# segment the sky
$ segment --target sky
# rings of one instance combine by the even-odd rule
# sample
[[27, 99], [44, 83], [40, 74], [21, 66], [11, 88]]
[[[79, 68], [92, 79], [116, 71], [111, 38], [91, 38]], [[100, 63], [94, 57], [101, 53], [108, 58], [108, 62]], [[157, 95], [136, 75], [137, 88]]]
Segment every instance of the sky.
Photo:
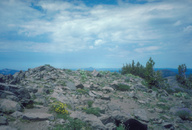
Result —
[[100, 68], [121, 68], [126, 63], [131, 63], [132, 61], [139, 62], [144, 66], [151, 56], [155, 63], [155, 68], [176, 68], [182, 64], [186, 64], [187, 68], [192, 68], [192, 14], [192, 0], [0, 0], [0, 69], [6, 68], [23, 70], [40, 66], [40, 65], [49, 64], [57, 68], [85, 68], [89, 67]]

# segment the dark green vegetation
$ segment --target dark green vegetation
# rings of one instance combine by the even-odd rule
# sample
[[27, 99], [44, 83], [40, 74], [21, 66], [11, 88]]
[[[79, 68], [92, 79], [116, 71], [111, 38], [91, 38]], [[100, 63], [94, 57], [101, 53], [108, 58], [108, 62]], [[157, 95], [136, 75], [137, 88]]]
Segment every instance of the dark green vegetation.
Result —
[[91, 107], [89, 108], [85, 108], [82, 110], [88, 114], [92, 114], [96, 116], [100, 116], [100, 108], [96, 107]]
[[190, 74], [187, 78], [186, 74], [187, 70], [187, 66], [184, 64], [180, 65], [178, 67], [178, 74], [176, 75], [176, 79], [178, 82], [179, 84], [180, 82], [181, 87], [188, 88], [186, 89], [191, 89], [192, 87], [192, 74]]
[[[121, 72], [121, 74], [125, 75], [126, 74], [130, 74], [141, 77], [142, 78], [145, 80], [147, 86], [150, 88], [156, 87], [157, 88], [167, 88], [169, 87], [167, 83], [165, 78], [163, 78], [161, 71], [155, 71], [154, 68], [155, 63], [151, 57], [148, 62], [147, 62], [145, 67], [138, 62], [137, 62], [136, 66], [134, 61], [133, 59], [132, 64], [129, 64], [123, 65]], [[186, 75], [187, 69], [186, 65], [184, 64], [180, 65], [179, 64], [178, 70], [178, 74], [176, 75], [176, 79], [178, 83], [179, 83], [181, 87], [185, 88], [190, 89], [192, 88], [192, 74], [188, 75], [188, 76]]]
[[134, 61], [133, 59], [132, 64], [127, 64], [122, 67], [121, 74], [132, 74], [136, 76], [138, 76], [145, 79], [146, 83], [149, 87], [149, 88], [156, 87], [160, 88], [161, 87], [167, 87], [167, 85], [165, 81], [166, 81], [162, 76], [161, 72], [160, 71], [156, 71], [155, 73], [154, 67], [155, 63], [151, 57], [148, 62], [147, 62], [145, 67], [138, 62], [137, 62], [136, 66]]
[[120, 91], [129, 91], [130, 90], [130, 86], [129, 86], [125, 84], [118, 84], [118, 87], [116, 89]]

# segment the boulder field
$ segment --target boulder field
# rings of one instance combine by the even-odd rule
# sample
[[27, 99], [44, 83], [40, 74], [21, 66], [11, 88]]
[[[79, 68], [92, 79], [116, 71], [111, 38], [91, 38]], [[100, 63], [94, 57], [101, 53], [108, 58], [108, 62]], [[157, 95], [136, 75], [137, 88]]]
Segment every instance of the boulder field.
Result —
[[139, 77], [130, 74], [124, 75], [115, 72], [99, 71], [90, 71], [78, 70], [74, 71], [67, 69], [61, 69], [55, 68], [49, 65], [45, 65], [39, 67], [18, 72], [13, 75], [0, 75], [0, 130], [52, 130], [56, 129], [63, 130], [75, 129], [92, 130], [162, 130], [166, 129], [171, 130], [188, 130], [192, 128], [192, 105], [190, 93], [184, 92], [173, 92], [171, 93], [166, 89], [159, 88], [149, 89], [143, 79]]

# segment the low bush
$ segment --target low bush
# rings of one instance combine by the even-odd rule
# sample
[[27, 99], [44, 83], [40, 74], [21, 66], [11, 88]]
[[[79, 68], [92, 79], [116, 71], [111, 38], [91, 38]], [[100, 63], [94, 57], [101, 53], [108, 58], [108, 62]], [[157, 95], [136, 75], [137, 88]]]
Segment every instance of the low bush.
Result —
[[89, 108], [92, 107], [93, 101], [88, 101], [87, 103]]
[[176, 112], [176, 115], [180, 117], [181, 119], [186, 120], [192, 120], [192, 115], [191, 111], [187, 108], [182, 108], [182, 109]]
[[176, 97], [179, 97], [188, 98], [188, 97], [187, 93], [181, 92], [177, 92], [179, 93], [174, 93], [175, 98]]
[[51, 111], [56, 113], [58, 118], [63, 118], [70, 113], [68, 112], [67, 108], [67, 104], [65, 104], [59, 101], [56, 101], [52, 103], [51, 106], [50, 111], [51, 109]]
[[85, 108], [82, 110], [88, 114], [92, 114], [96, 116], [100, 116], [100, 110], [101, 112], [100, 108], [96, 107], [95, 108], [91, 107], [92, 108]]
[[79, 119], [75, 119], [69, 118], [68, 120], [69, 122], [64, 126], [64, 130], [91, 130], [91, 129], [90, 125], [84, 122]]
[[58, 124], [57, 123], [53, 129], [54, 130], [91, 130], [91, 128], [89, 124], [82, 121], [83, 120], [78, 119], [74, 119], [68, 116], [65, 120], [67, 120], [67, 123], [64, 125]]
[[122, 91], [129, 91], [130, 90], [130, 86], [125, 84], [118, 84], [118, 87], [116, 87], [117, 90]]
[[79, 94], [83, 94], [84, 95], [89, 93], [89, 90], [87, 89], [78, 89], [75, 91]]

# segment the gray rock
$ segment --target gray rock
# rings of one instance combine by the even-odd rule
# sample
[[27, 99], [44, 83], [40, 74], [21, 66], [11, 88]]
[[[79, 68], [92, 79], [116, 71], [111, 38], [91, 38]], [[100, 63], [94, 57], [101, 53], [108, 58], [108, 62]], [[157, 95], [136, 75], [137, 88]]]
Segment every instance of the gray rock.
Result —
[[13, 117], [18, 118], [19, 118], [23, 116], [23, 113], [18, 111], [16, 111], [10, 115]]
[[169, 129], [174, 127], [172, 123], [170, 123], [166, 122], [162, 124], [164, 128]]
[[50, 120], [54, 119], [53, 115], [52, 114], [42, 113], [26, 113], [23, 115], [23, 119], [30, 120]]
[[136, 89], [146, 92], [148, 91], [148, 88], [145, 86], [141, 84], [135, 84], [134, 87]]
[[102, 90], [108, 92], [106, 93], [112, 92], [115, 90], [111, 87], [108, 87], [106, 86], [102, 88]]
[[91, 92], [95, 97], [99, 98], [103, 96], [103, 93], [102, 92], [92, 91]]
[[103, 95], [101, 98], [101, 99], [106, 100], [111, 100], [110, 96], [108, 95]]
[[111, 86], [115, 91], [119, 86], [119, 85], [117, 81], [112, 81], [114, 82], [110, 84], [110, 88]]
[[89, 92], [89, 96], [94, 97], [98, 97], [90, 91]]
[[4, 75], [2, 74], [0, 74], [0, 82], [3, 83], [5, 82]]
[[91, 84], [89, 88], [92, 90], [99, 90], [100, 88], [98, 86]]
[[148, 119], [146, 111], [143, 109], [134, 109], [133, 113], [136, 118], [140, 120], [145, 122], [149, 122], [149, 119]]
[[90, 123], [93, 129], [101, 130], [105, 130], [106, 129], [102, 122], [101, 122], [97, 116], [90, 114], [86, 114], [81, 112], [75, 111], [76, 112], [72, 112], [70, 116], [75, 119], [79, 119], [85, 122]]
[[95, 69], [92, 73], [93, 76], [98, 77], [102, 77], [102, 76], [99, 72], [98, 73]]
[[0, 130], [17, 130], [17, 129], [10, 126], [6, 126], [2, 125], [1, 127], [0, 125]]
[[135, 92], [133, 91], [129, 92], [128, 95], [129, 97], [134, 99], [138, 99], [138, 97], [137, 97]]
[[84, 88], [83, 84], [79, 83], [81, 84], [77, 84], [75, 87], [78, 89], [84, 89]]
[[107, 105], [109, 110], [112, 111], [116, 111], [116, 110], [120, 111], [120, 106], [114, 103], [111, 102]]
[[16, 102], [11, 100], [5, 99], [0, 99], [1, 104], [0, 105], [0, 111], [6, 113], [12, 113], [16, 111], [21, 111], [22, 109], [20, 105]]
[[113, 111], [111, 115], [111, 116], [113, 120], [117, 120], [121, 122], [126, 122], [130, 117], [131, 116], [127, 113], [122, 112], [118, 111]]
[[113, 123], [109, 123], [107, 124], [106, 125], [106, 129], [109, 130], [116, 130], [116, 125]]
[[0, 116], [0, 125], [8, 125], [8, 123], [7, 118], [3, 117], [5, 116]]
[[103, 117], [99, 117], [99, 118], [104, 125], [108, 124], [109, 123], [113, 123], [114, 122], [114, 118], [113, 120], [112, 116], [106, 115], [101, 116]]
[[157, 96], [157, 92], [153, 91], [151, 94], [152, 97], [156, 98]]
[[72, 82], [66, 82], [66, 87], [67, 87], [71, 90], [76, 90], [75, 84]]
[[25, 104], [29, 103], [31, 101], [31, 97], [29, 91], [23, 87], [15, 85], [8, 84], [0, 83], [0, 90], [4, 91], [8, 91], [15, 94], [13, 95], [16, 96], [22, 104], [24, 103]]

